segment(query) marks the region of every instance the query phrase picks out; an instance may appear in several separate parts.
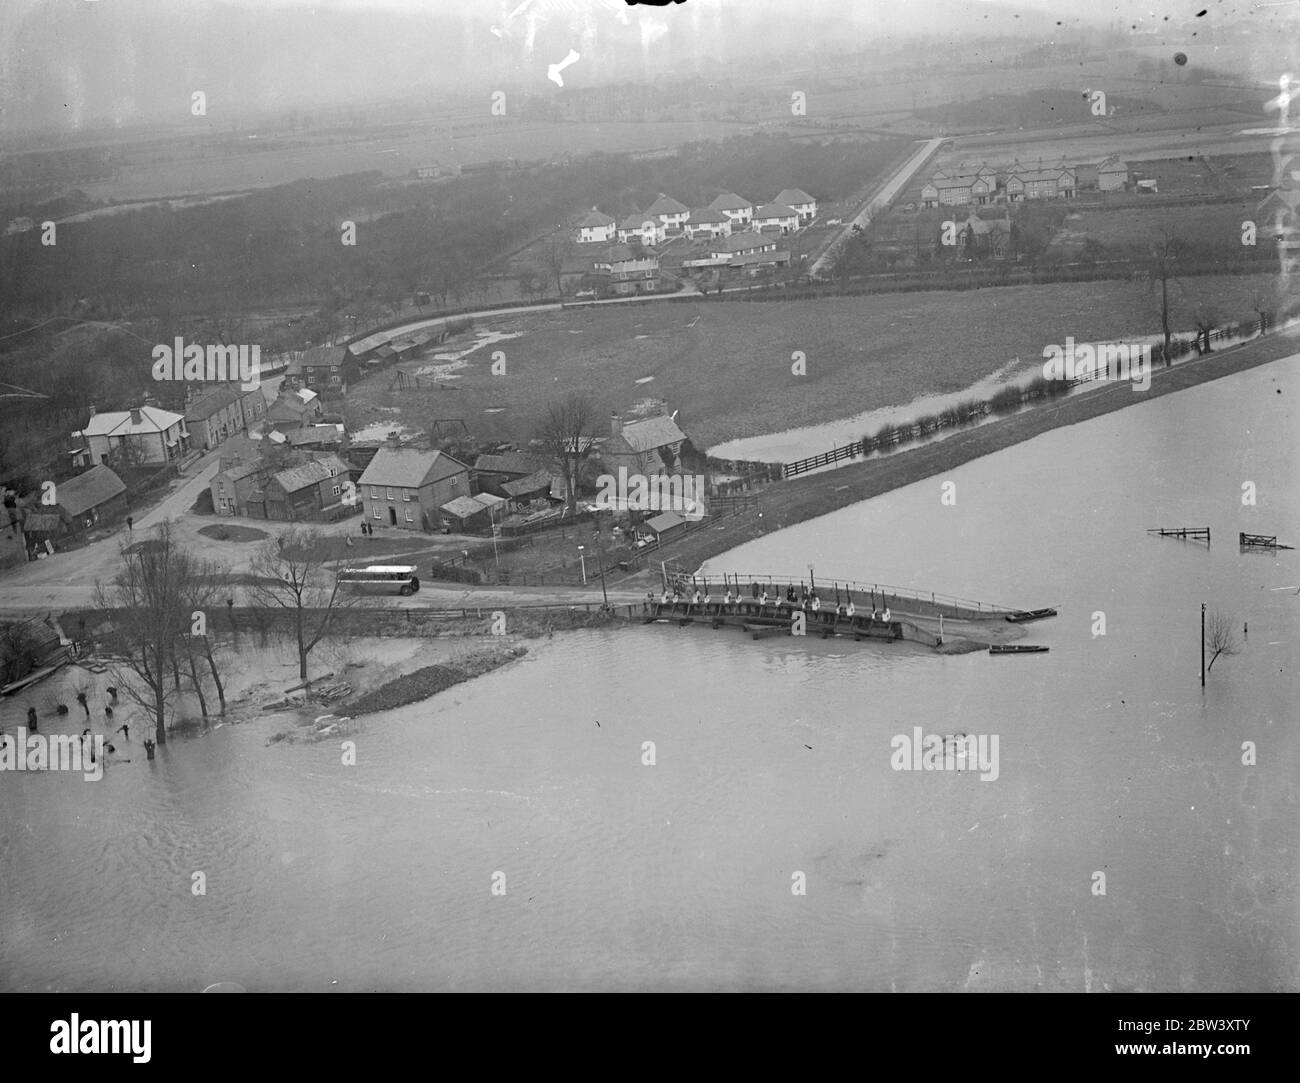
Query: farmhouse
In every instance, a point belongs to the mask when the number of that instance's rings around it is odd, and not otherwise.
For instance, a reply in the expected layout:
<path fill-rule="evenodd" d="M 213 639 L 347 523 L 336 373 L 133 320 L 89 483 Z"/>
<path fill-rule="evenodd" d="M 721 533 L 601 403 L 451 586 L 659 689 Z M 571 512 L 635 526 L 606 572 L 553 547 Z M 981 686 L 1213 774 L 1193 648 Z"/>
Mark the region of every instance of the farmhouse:
<path fill-rule="evenodd" d="M 1005 259 L 1009 253 L 1011 237 L 1011 224 L 1008 216 L 986 219 L 972 213 L 962 225 L 957 235 L 960 246 L 968 252 L 987 255 L 995 259 Z"/>
<path fill-rule="evenodd" d="M 671 234 L 680 232 L 690 213 L 689 208 L 673 198 L 660 193 L 658 197 L 647 210 L 646 214 L 655 218 L 663 225 L 667 233 Z"/>
<path fill-rule="evenodd" d="M 773 200 L 774 204 L 792 208 L 798 214 L 800 226 L 809 224 L 815 219 L 817 211 L 817 204 L 814 198 L 798 188 L 784 189 Z"/>
<path fill-rule="evenodd" d="M 730 234 L 732 227 L 732 219 L 721 212 L 707 209 L 692 210 L 683 228 L 692 241 L 703 238 L 712 239 Z"/>
<path fill-rule="evenodd" d="M 717 211 L 727 216 L 734 223 L 749 223 L 753 215 L 754 207 L 751 202 L 731 192 L 719 194 L 709 205 L 710 210 Z"/>
<path fill-rule="evenodd" d="M 322 393 L 329 391 L 342 393 L 346 391 L 348 381 L 358 378 L 359 370 L 355 357 L 344 345 L 313 347 L 303 352 L 302 357 L 293 359 L 286 370 L 281 390 L 307 388 Z"/>
<path fill-rule="evenodd" d="M 754 228 L 762 230 L 774 230 L 784 235 L 799 230 L 800 220 L 799 214 L 793 208 L 779 204 L 767 204 L 756 209 L 752 220 Z"/>
<path fill-rule="evenodd" d="M 666 237 L 666 228 L 658 219 L 646 214 L 634 214 L 625 219 L 617 228 L 618 242 L 625 243 L 636 241 L 648 247 L 652 247 L 663 242 Z"/>
<path fill-rule="evenodd" d="M 671 416 L 663 415 L 626 422 L 616 413 L 611 418 L 611 431 L 604 443 L 601 458 L 607 468 L 614 474 L 621 467 L 626 468 L 629 474 L 638 474 L 648 477 L 670 471 L 678 465 L 679 454 L 686 438 Z"/>
<path fill-rule="evenodd" d="M 73 454 L 73 465 L 84 466 L 106 463 L 112 453 L 118 450 L 142 463 L 164 463 L 180 457 L 188 451 L 189 437 L 184 416 L 152 406 L 143 406 L 128 411 L 96 413 L 92 405 L 90 419 L 85 428 L 71 434 L 78 445 Z"/>
<path fill-rule="evenodd" d="M 53 506 L 39 505 L 27 515 L 23 528 L 29 540 L 38 543 L 65 535 L 75 534 L 123 512 L 126 504 L 126 487 L 117 474 L 105 465 L 98 465 L 71 479 L 58 483 L 55 489 L 56 502 Z"/>
<path fill-rule="evenodd" d="M 1129 182 L 1129 170 L 1126 163 L 1113 156 L 1106 159 L 1097 166 L 1097 186 L 1100 191 L 1110 191 L 1123 190 Z"/>
<path fill-rule="evenodd" d="M 464 464 L 439 451 L 397 447 L 392 439 L 387 446 L 379 449 L 357 482 L 362 498 L 366 520 L 375 525 L 385 525 L 408 530 L 432 530 L 440 528 L 442 520 L 441 507 L 456 497 L 469 495 L 469 470 Z"/>
<path fill-rule="evenodd" d="M 579 223 L 577 239 L 578 243 L 605 243 L 614 239 L 616 232 L 615 220 L 611 217 L 593 207 L 590 213 Z"/>

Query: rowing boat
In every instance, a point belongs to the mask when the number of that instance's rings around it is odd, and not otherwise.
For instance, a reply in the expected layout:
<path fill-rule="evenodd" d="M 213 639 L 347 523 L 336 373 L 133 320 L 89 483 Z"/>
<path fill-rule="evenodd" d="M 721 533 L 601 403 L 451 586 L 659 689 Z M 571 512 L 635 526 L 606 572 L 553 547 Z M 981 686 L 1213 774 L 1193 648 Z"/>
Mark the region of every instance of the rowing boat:
<path fill-rule="evenodd" d="M 1005 619 L 1012 623 L 1023 623 L 1056 616 L 1058 610 L 1049 607 L 1030 611 L 1022 611 L 1006 615 Z"/>
<path fill-rule="evenodd" d="M 1043 653 L 1049 651 L 1049 647 L 1042 645 L 993 645 L 989 647 L 989 654 L 1014 654 Z"/>

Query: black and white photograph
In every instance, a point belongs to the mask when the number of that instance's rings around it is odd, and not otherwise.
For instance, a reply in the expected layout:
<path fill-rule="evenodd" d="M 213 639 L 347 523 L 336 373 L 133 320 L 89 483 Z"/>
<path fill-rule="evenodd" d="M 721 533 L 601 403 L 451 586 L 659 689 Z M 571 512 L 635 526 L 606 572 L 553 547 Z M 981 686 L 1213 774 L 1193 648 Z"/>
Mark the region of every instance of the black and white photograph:
<path fill-rule="evenodd" d="M 611 993 L 1215 994 L 1214 1008 L 1109 1013 L 1094 1035 L 1114 1059 L 1150 1053 L 1241 1062 L 1258 1033 L 1231 995 L 1300 993 L 1300 3 L 1243 0 L 7 0 L 0 9 L 0 991 L 37 998 L 51 1055 L 110 1053 L 148 1061 L 149 1028 L 87 1017 L 70 994 Z M 148 1016 L 121 1000 L 111 1020 Z"/>

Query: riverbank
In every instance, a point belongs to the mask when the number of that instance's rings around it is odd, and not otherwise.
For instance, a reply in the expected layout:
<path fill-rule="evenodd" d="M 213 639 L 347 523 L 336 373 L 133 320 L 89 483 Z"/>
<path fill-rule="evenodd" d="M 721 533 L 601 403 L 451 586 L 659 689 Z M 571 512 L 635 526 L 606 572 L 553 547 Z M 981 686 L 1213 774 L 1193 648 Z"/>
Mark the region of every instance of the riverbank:
<path fill-rule="evenodd" d="M 1131 383 L 1100 384 L 1096 389 L 1038 406 L 924 446 L 755 490 L 751 510 L 718 523 L 716 529 L 699 531 L 664 549 L 658 558 L 691 569 L 752 540 L 870 498 L 949 471 L 977 459 L 1061 427 L 1075 424 L 1293 355 L 1300 346 L 1296 332 L 1280 333 L 1154 371 L 1150 389 L 1135 393 Z M 658 581 L 657 567 L 616 585 Z"/>

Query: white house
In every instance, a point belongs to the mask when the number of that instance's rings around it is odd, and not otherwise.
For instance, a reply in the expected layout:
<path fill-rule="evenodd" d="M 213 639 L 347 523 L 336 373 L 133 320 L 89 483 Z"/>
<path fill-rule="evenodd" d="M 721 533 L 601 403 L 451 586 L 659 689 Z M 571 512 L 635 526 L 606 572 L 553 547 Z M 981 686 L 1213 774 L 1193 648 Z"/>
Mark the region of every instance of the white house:
<path fill-rule="evenodd" d="M 1110 191 L 1123 190 L 1129 181 L 1129 170 L 1127 165 L 1124 161 L 1111 157 L 1102 162 L 1097 168 L 1097 178 L 1099 191 Z"/>
<path fill-rule="evenodd" d="M 754 212 L 752 224 L 757 229 L 777 229 L 783 234 L 797 231 L 800 223 L 799 214 L 791 207 L 779 204 L 769 204 L 758 207 Z"/>
<path fill-rule="evenodd" d="M 815 199 L 800 189 L 784 189 L 773 200 L 774 204 L 790 207 L 797 212 L 801 225 L 806 225 L 812 222 L 817 212 L 817 204 Z"/>
<path fill-rule="evenodd" d="M 687 234 L 693 240 L 704 238 L 714 238 L 730 235 L 732 227 L 732 219 L 721 212 L 707 209 L 691 211 L 684 227 Z"/>
<path fill-rule="evenodd" d="M 617 228 L 618 241 L 625 243 L 635 240 L 648 247 L 652 247 L 663 242 L 666 236 L 666 227 L 656 218 L 647 214 L 634 214 L 625 219 Z"/>
<path fill-rule="evenodd" d="M 578 243 L 606 243 L 614 239 L 616 232 L 615 220 L 593 207 L 591 212 L 578 224 Z"/>
<path fill-rule="evenodd" d="M 710 203 L 709 209 L 723 213 L 735 223 L 749 223 L 752 219 L 754 207 L 751 202 L 731 192 L 721 194 Z"/>
<path fill-rule="evenodd" d="M 130 454 L 137 456 L 141 463 L 164 463 L 185 454 L 189 446 L 189 436 L 184 416 L 152 406 L 143 406 L 128 411 L 97 413 L 91 407 L 91 417 L 85 428 L 71 436 L 82 445 L 73 452 L 74 465 L 94 466 L 108 463 L 110 454 L 117 449 L 129 444 L 135 449 Z"/>
<path fill-rule="evenodd" d="M 673 198 L 660 193 L 655 202 L 647 209 L 646 214 L 656 218 L 665 228 L 668 233 L 680 232 L 690 213 L 689 208 Z"/>

